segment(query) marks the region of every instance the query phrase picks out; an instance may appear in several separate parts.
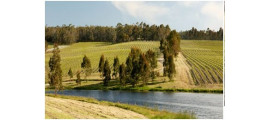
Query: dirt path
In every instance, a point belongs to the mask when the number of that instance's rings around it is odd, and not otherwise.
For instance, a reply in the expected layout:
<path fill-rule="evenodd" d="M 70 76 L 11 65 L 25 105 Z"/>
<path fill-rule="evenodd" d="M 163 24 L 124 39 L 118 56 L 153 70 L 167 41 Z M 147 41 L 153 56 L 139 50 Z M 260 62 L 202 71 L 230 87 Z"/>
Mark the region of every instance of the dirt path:
<path fill-rule="evenodd" d="M 190 73 L 190 67 L 186 61 L 186 58 L 182 55 L 181 51 L 175 59 L 175 64 L 176 74 L 173 82 L 171 82 L 161 83 L 160 86 L 162 86 L 164 88 L 192 88 L 194 87 L 194 83 L 192 77 Z M 160 75 L 163 75 L 163 64 L 164 58 L 163 60 L 163 55 L 160 55 L 158 59 L 158 66 L 156 70 L 160 72 Z M 158 86 L 159 85 L 155 85 L 154 87 Z"/>
<path fill-rule="evenodd" d="M 181 84 L 181 86 L 186 87 L 194 84 L 193 81 L 192 77 L 190 73 L 190 67 L 186 61 L 186 59 L 182 54 L 180 51 L 178 55 L 175 59 L 175 66 L 176 72 L 175 81 L 181 81 L 182 86 Z"/>
<path fill-rule="evenodd" d="M 83 119 L 102 119 L 106 118 L 113 119 L 123 119 L 123 118 L 127 119 L 146 118 L 146 117 L 138 113 L 120 108 L 111 106 L 100 105 L 96 104 L 83 102 L 74 100 L 57 98 L 45 96 L 45 117 L 51 119 L 66 119 L 70 118 Z"/>
<path fill-rule="evenodd" d="M 161 74 L 159 75 L 163 75 L 163 60 L 164 62 L 163 54 L 162 54 L 158 57 L 157 62 L 158 60 L 157 65 L 158 67 L 154 70 L 157 71 Z"/>

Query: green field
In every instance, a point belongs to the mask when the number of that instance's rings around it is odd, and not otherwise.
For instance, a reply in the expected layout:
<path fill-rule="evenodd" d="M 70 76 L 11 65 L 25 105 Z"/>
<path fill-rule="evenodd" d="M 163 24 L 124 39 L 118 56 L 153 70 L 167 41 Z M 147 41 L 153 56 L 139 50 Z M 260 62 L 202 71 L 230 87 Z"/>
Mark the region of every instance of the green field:
<path fill-rule="evenodd" d="M 74 74 L 77 70 L 81 70 L 80 65 L 82 61 L 83 56 L 86 55 L 90 58 L 93 70 L 95 72 L 86 79 L 88 81 L 82 82 L 82 86 L 77 86 L 75 81 L 76 77 L 73 77 L 72 81 L 64 82 L 63 84 L 66 89 L 110 89 L 115 90 L 119 89 L 126 90 L 141 90 L 168 91 L 205 92 L 222 92 L 223 86 L 223 41 L 193 40 L 181 40 L 181 49 L 182 53 L 185 57 L 190 67 L 190 73 L 194 81 L 195 85 L 182 86 L 181 82 L 177 81 L 169 82 L 167 77 L 158 77 L 153 81 L 149 80 L 148 86 L 143 87 L 137 86 L 136 88 L 132 88 L 128 85 L 125 87 L 121 87 L 117 81 L 112 80 L 108 87 L 103 87 L 102 79 L 99 77 L 98 68 L 98 63 L 101 55 L 104 54 L 105 58 L 109 60 L 112 67 L 114 57 L 118 56 L 121 63 L 125 62 L 127 56 L 128 56 L 131 47 L 136 47 L 140 48 L 144 52 L 148 50 L 148 49 L 152 49 L 159 52 L 159 41 L 154 41 L 148 42 L 144 41 L 128 42 L 116 44 L 112 44 L 107 42 L 86 42 L 76 43 L 62 49 L 60 53 L 62 58 L 61 62 L 61 66 L 63 71 L 63 81 L 70 80 L 67 73 L 71 66 Z M 47 64 L 51 55 L 52 57 L 52 53 L 48 52 L 46 54 L 45 66 L 46 64 L 46 75 L 49 69 Z M 158 67 L 162 67 L 161 63 Z"/>
<path fill-rule="evenodd" d="M 187 61 L 191 67 L 191 74 L 196 85 L 207 84 L 222 84 L 223 82 L 223 41 L 219 41 L 201 40 L 182 40 L 181 43 L 181 49 L 183 54 L 187 60 Z"/>
<path fill-rule="evenodd" d="M 60 50 L 61 60 L 61 66 L 63 73 L 63 77 L 67 77 L 68 75 L 67 74 L 70 67 L 71 67 L 74 73 L 78 70 L 80 70 L 80 66 L 84 55 L 88 56 L 88 57 L 91 61 L 93 72 L 98 72 L 98 66 L 99 60 L 101 55 L 104 54 L 106 60 L 107 58 L 112 67 L 113 63 L 114 56 L 118 56 L 120 64 L 121 63 L 125 62 L 125 61 L 130 51 L 131 46 L 132 47 L 136 47 L 140 48 L 143 52 L 145 52 L 150 49 L 154 50 L 155 51 L 159 51 L 159 42 L 135 41 L 137 42 L 128 42 L 116 44 L 114 44 L 107 42 L 82 42 L 73 44 L 68 47 L 64 48 Z M 45 58 L 45 62 L 46 74 L 49 70 L 48 63 L 49 60 L 52 55 L 52 53 L 46 53 Z"/>

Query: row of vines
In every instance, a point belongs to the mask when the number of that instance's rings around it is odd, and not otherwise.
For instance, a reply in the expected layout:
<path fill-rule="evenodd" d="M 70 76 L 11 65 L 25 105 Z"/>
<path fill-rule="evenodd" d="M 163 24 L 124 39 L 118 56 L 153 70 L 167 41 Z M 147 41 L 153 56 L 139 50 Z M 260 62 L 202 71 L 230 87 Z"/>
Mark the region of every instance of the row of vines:
<path fill-rule="evenodd" d="M 181 48 L 182 52 L 191 68 L 190 72 L 195 84 L 197 85 L 208 84 L 218 84 L 223 83 L 223 42 L 221 41 L 209 41 L 205 40 L 201 41 L 195 40 L 191 40 L 193 41 L 182 41 L 181 44 Z"/>

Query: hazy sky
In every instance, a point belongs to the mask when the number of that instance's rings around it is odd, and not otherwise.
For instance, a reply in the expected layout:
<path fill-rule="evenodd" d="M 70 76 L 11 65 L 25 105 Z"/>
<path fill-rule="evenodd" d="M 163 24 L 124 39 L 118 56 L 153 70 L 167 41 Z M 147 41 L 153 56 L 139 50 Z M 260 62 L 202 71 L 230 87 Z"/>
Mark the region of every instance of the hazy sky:
<path fill-rule="evenodd" d="M 169 24 L 172 29 L 181 30 L 186 30 L 195 27 L 198 29 L 204 29 L 208 28 L 217 30 L 221 27 L 223 27 L 224 15 L 224 1 L 219 1 L 209 2 L 203 1 L 197 2 L 193 1 L 188 2 L 184 1 L 170 2 L 160 2 L 150 1 L 146 2 L 142 1 L 131 2 L 123 1 L 114 1 L 112 2 L 108 1 L 98 2 L 94 1 L 76 2 L 60 2 L 46 1 L 45 14 L 45 21 L 48 26 L 53 26 L 65 24 L 72 24 L 77 26 L 94 25 L 111 26 L 115 26 L 119 22 L 123 24 L 132 24 L 143 21 L 149 24 Z"/>

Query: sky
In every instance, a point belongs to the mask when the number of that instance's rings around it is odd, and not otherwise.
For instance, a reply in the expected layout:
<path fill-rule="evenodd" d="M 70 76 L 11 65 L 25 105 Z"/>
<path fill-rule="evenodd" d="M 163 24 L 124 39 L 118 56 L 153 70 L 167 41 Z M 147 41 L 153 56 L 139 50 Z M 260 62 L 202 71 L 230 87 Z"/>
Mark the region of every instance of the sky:
<path fill-rule="evenodd" d="M 45 1 L 45 24 L 48 26 L 54 26 L 66 24 L 72 24 L 76 26 L 94 25 L 107 26 L 115 26 L 119 23 L 126 24 L 134 24 L 137 22 L 144 22 L 151 25 L 154 24 L 158 25 L 162 24 L 166 25 L 168 24 L 172 29 L 176 29 L 177 31 L 188 30 L 194 27 L 200 30 L 205 30 L 208 28 L 212 29 L 217 30 L 221 27 L 223 28 L 224 18 L 224 1 L 172 1 L 168 2 L 160 1 L 132 1 L 134 2 L 126 1 L 82 1 L 78 2 L 66 1 L 61 2 L 49 1 Z"/>

